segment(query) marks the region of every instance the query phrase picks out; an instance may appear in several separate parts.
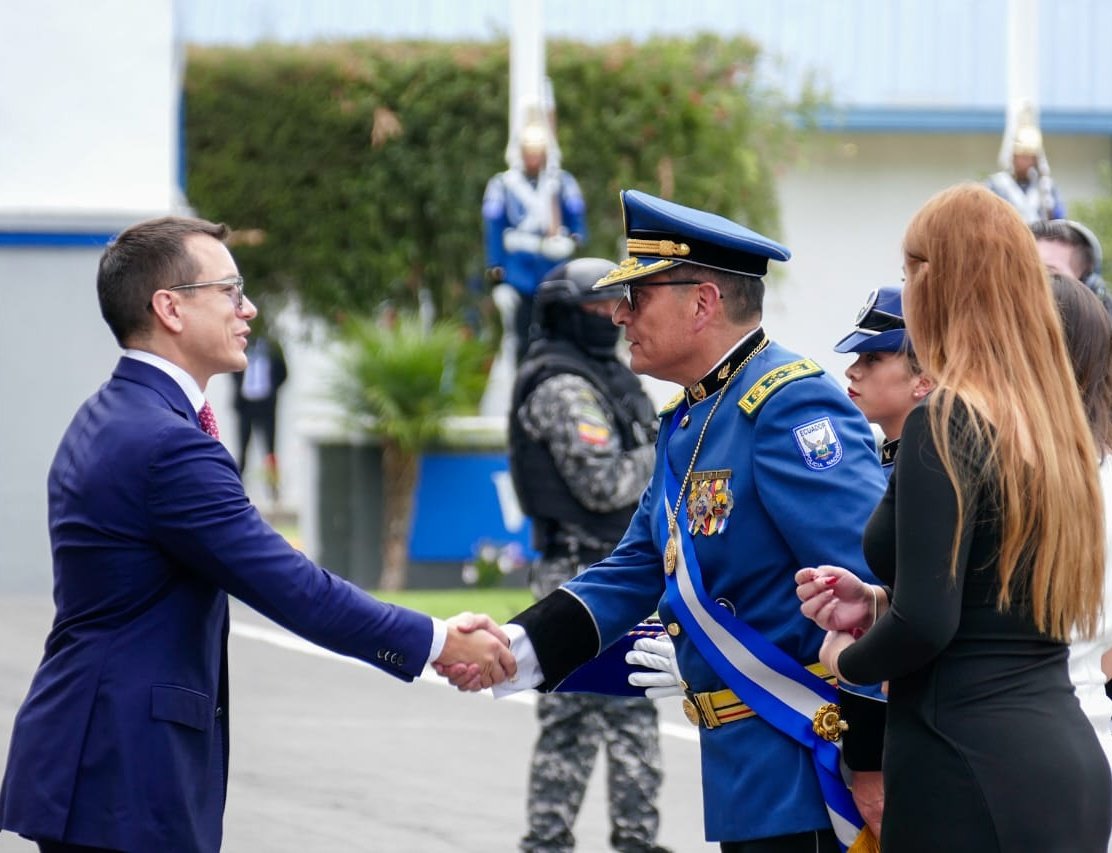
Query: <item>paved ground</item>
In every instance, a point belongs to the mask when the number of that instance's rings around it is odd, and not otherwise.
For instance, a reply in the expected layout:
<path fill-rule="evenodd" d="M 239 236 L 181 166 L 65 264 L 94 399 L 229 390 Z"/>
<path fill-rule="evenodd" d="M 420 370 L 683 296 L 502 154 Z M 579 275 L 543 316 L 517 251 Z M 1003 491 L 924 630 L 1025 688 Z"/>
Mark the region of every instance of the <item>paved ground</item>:
<path fill-rule="evenodd" d="M 410 685 L 305 644 L 239 605 L 233 610 L 232 667 L 232 762 L 224 848 L 229 853 L 316 853 L 513 851 L 524 826 L 524 787 L 535 725 L 531 701 L 493 700 L 487 695 L 460 695 L 432 676 Z M 678 853 L 708 853 L 719 848 L 703 842 L 696 731 L 684 720 L 676 698 L 661 702 L 665 774 L 660 842 Z M 12 597 L 0 600 L 0 755 L 5 757 L 11 722 L 39 656 L 53 609 L 45 598 Z M 606 852 L 607 820 L 601 761 L 593 776 L 577 828 L 579 852 Z M 8 833 L 0 834 L 0 853 L 31 853 L 36 847 Z"/>

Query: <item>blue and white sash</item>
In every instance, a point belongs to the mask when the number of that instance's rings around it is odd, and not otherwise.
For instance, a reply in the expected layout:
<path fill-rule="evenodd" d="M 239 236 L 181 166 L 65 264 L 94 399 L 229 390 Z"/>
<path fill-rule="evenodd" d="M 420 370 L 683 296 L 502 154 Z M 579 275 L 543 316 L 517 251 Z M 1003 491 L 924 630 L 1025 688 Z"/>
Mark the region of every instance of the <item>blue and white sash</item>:
<path fill-rule="evenodd" d="M 692 536 L 685 535 L 687 524 L 686 501 L 680 501 L 676 522 L 679 542 L 675 571 L 666 577 L 666 599 L 698 650 L 727 685 L 766 722 L 810 750 L 834 832 L 843 848 L 849 848 L 864 825 L 842 776 L 839 745 L 822 739 L 813 729 L 814 712 L 823 704 L 837 701 L 836 690 L 727 609 L 713 602 L 705 590 Z M 680 487 L 666 456 L 664 467 L 666 507 L 674 506 Z M 669 537 L 667 507 L 659 520 L 661 543 L 666 543 Z M 682 417 L 682 411 L 673 414 L 673 427 Z"/>

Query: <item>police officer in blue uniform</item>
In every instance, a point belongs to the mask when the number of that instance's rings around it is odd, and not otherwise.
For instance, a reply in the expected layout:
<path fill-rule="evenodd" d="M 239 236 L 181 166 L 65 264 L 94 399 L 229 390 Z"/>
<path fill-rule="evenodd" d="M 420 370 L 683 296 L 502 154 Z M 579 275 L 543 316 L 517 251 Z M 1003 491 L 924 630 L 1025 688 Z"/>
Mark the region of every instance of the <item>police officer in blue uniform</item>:
<path fill-rule="evenodd" d="M 853 329 L 836 343 L 835 352 L 856 354 L 857 358 L 845 371 L 850 397 L 868 420 L 878 426 L 884 436 L 879 451 L 883 471 L 888 478 L 893 470 L 904 422 L 911 411 L 929 392 L 934 383 L 924 374 L 907 336 L 902 308 L 902 285 L 889 285 L 872 290 L 857 315 Z M 851 731 L 844 740 L 843 758 L 854 775 L 854 800 L 878 837 L 883 805 L 883 785 L 881 774 L 886 708 L 886 700 L 880 685 L 861 686 L 840 684 L 839 700 L 842 716 Z"/>
<path fill-rule="evenodd" d="M 706 837 L 727 853 L 838 850 L 861 819 L 848 813 L 827 739 L 837 738 L 836 708 L 811 699 L 829 689 L 816 662 L 823 633 L 800 614 L 793 576 L 798 567 L 830 563 L 848 567 L 869 578 L 860 546 L 864 526 L 885 484 L 868 424 L 836 382 L 819 365 L 774 343 L 760 326 L 767 261 L 786 261 L 788 249 L 727 219 L 630 190 L 622 199 L 629 257 L 596 286 L 621 288 L 623 298 L 613 316 L 629 343 L 632 370 L 685 386 L 662 413 L 654 475 L 616 551 L 517 616 L 507 626 L 520 667 L 516 688 L 555 689 L 576 667 L 592 659 L 657 609 L 674 643 L 689 719 L 700 728 Z"/>
<path fill-rule="evenodd" d="M 844 373 L 849 381 L 849 395 L 868 420 L 879 427 L 884 437 L 880 450 L 881 462 L 886 474 L 891 473 L 904 423 L 909 413 L 926 395 L 932 387 L 930 379 L 925 376 L 907 337 L 902 309 L 902 285 L 890 285 L 873 290 L 858 313 L 853 330 L 838 341 L 834 348 L 837 353 L 855 353 L 858 357 Z"/>

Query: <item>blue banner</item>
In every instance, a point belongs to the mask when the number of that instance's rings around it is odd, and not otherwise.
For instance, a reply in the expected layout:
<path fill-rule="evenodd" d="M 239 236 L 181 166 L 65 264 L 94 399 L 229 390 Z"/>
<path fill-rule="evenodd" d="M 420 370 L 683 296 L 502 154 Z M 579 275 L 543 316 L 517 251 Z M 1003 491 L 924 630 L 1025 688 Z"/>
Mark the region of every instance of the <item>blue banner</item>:
<path fill-rule="evenodd" d="M 409 559 L 418 562 L 462 562 L 471 559 L 480 543 L 487 542 L 500 546 L 518 542 L 530 559 L 534 554 L 530 546 L 531 525 L 520 509 L 511 482 L 506 454 L 498 452 L 474 453 L 431 453 L 423 456 L 420 463 L 413 525 L 409 542 Z"/>

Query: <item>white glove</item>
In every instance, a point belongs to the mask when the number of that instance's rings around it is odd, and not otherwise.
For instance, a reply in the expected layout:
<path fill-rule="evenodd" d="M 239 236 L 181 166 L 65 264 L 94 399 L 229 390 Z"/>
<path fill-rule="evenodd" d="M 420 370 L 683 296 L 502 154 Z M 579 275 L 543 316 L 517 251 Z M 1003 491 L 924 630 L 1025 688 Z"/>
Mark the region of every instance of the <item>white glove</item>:
<path fill-rule="evenodd" d="M 503 231 L 503 247 L 508 252 L 526 252 L 535 254 L 542 251 L 543 243 L 541 236 L 531 232 L 510 228 Z"/>
<path fill-rule="evenodd" d="M 573 238 L 560 234 L 544 237 L 540 245 L 540 252 L 547 260 L 558 261 L 563 260 L 571 256 L 577 247 Z"/>
<path fill-rule="evenodd" d="M 674 645 L 667 635 L 661 634 L 659 639 L 647 637 L 636 640 L 633 645 L 633 650 L 626 653 L 625 659 L 627 663 L 655 670 L 655 672 L 633 672 L 628 677 L 628 683 L 632 686 L 647 688 L 645 694 L 647 698 L 656 699 L 683 694 L 682 681 L 676 662 Z"/>
<path fill-rule="evenodd" d="M 492 299 L 500 314 L 505 329 L 512 333 L 514 329 L 513 319 L 521 301 L 521 296 L 514 287 L 506 283 L 499 283 L 492 288 L 491 293 Z"/>

